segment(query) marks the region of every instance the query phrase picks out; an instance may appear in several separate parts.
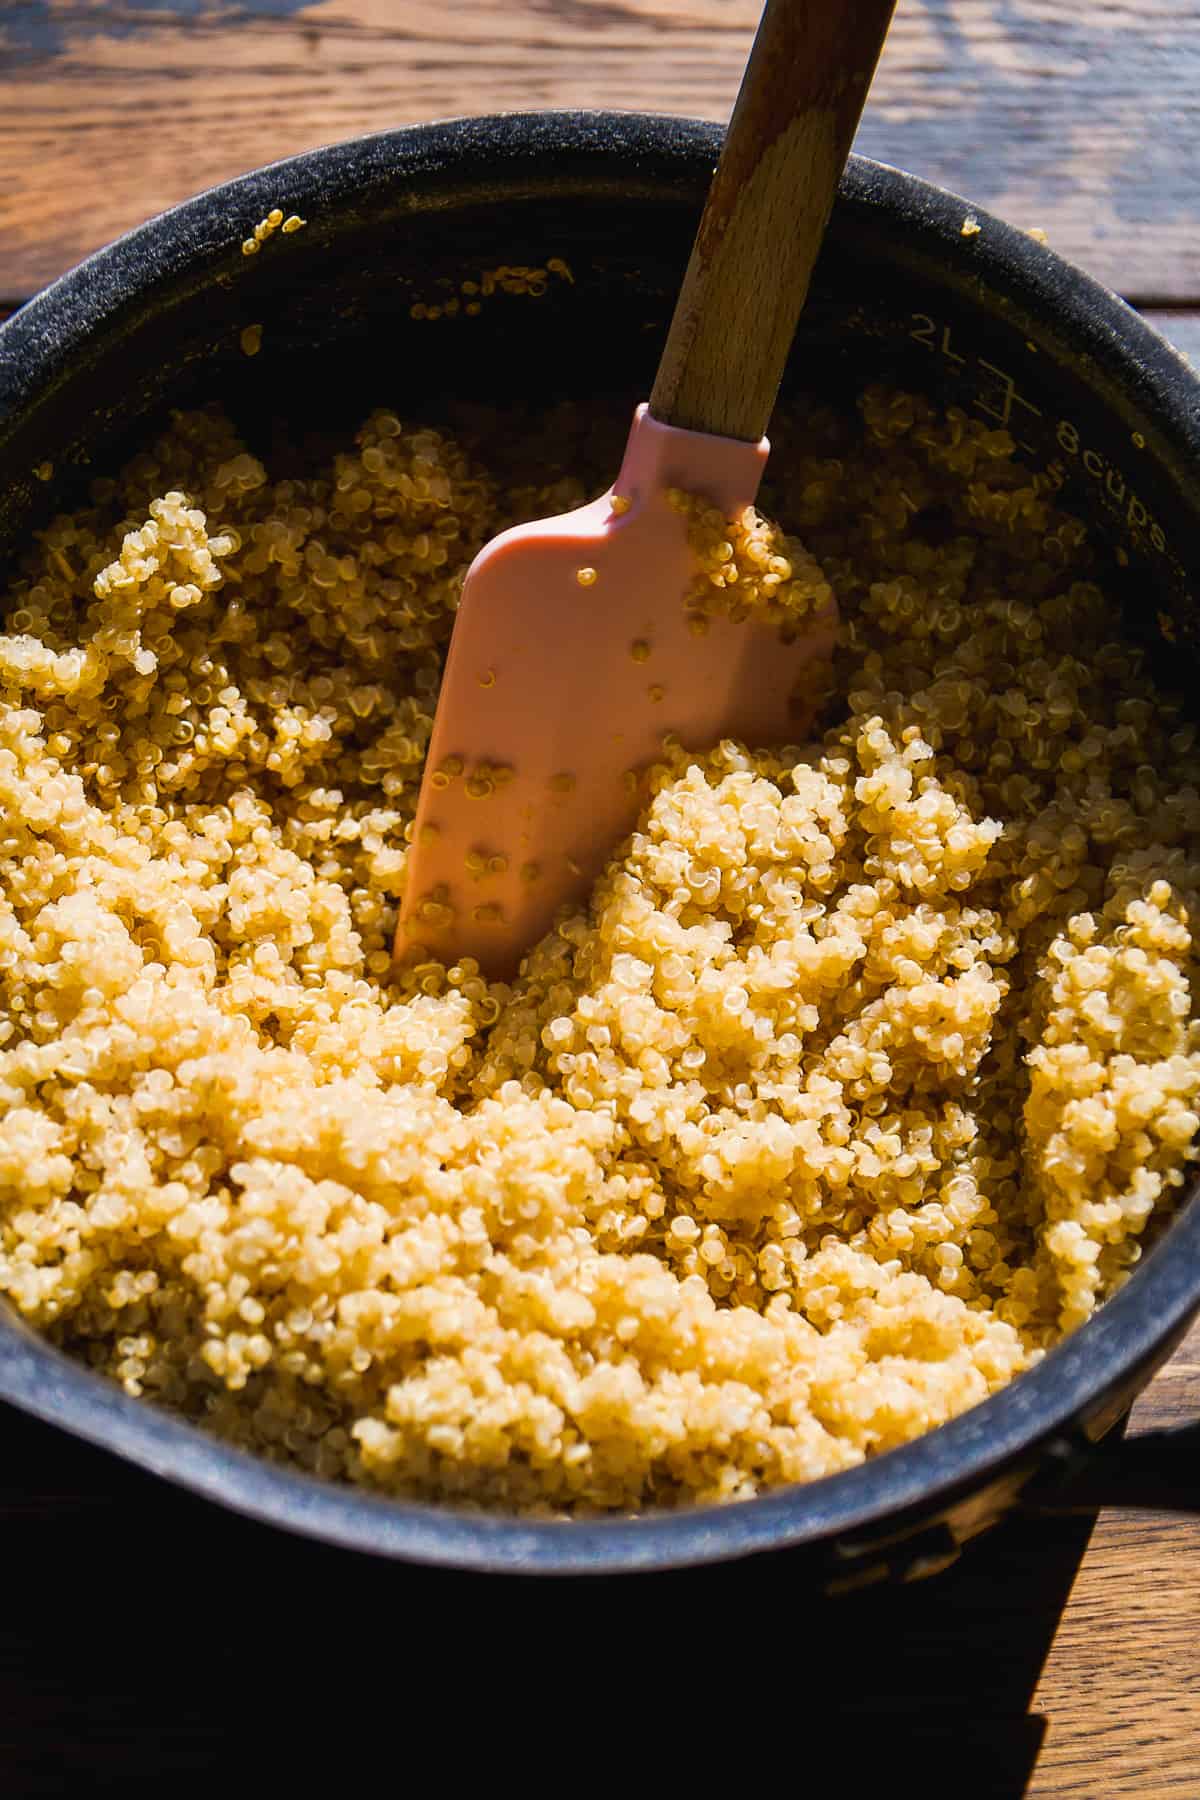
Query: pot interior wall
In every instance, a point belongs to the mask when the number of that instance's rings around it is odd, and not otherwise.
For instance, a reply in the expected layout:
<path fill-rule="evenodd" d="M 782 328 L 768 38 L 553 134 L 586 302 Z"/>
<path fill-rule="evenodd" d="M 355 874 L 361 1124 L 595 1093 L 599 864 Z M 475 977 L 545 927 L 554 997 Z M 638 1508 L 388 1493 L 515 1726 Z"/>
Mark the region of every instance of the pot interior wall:
<path fill-rule="evenodd" d="M 336 213 L 246 259 L 237 248 L 174 279 L 145 282 L 83 347 L 72 347 L 32 401 L 0 424 L 0 566 L 10 564 L 31 529 L 81 494 L 94 473 L 107 472 L 172 407 L 220 399 L 275 468 L 304 460 L 316 435 L 353 428 L 374 405 L 390 404 L 406 418 L 440 422 L 462 402 L 521 403 L 598 396 L 631 406 L 648 391 L 695 222 L 689 198 L 554 194 L 507 199 L 502 195 L 414 213 L 380 205 Z M 1125 595 L 1130 629 L 1157 655 L 1167 646 L 1173 682 L 1194 670 L 1200 635 L 1189 599 L 1188 551 L 1200 528 L 1161 465 L 1150 424 L 1140 430 L 1137 403 L 1102 352 L 1075 343 L 1049 308 L 1014 304 L 977 275 L 968 238 L 958 250 L 909 238 L 886 210 L 843 199 L 804 315 L 787 383 L 845 403 L 872 379 L 909 386 L 1011 432 L 1031 464 L 1061 467 L 1071 504 L 1113 554 L 1113 578 Z M 461 287 L 500 265 L 543 267 L 551 257 L 564 260 L 573 279 L 552 275 L 543 298 L 494 292 L 468 315 Z M 249 325 L 262 325 L 262 351 L 246 356 L 240 334 Z M 412 316 L 459 298 L 458 316 Z"/>

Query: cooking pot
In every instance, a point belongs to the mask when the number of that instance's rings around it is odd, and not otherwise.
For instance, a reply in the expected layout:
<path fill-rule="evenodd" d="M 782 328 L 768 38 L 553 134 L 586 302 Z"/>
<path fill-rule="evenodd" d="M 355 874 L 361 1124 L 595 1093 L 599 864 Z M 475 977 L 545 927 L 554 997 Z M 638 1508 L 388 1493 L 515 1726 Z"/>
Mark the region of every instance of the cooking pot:
<path fill-rule="evenodd" d="M 685 120 L 597 112 L 462 120 L 375 135 L 296 157 L 215 189 L 154 219 L 68 273 L 0 329 L 0 560 L 144 435 L 169 406 L 220 397 L 250 437 L 286 458 L 320 425 L 353 424 L 380 401 L 435 421 L 449 399 L 640 397 L 647 390 L 720 141 L 717 127 Z M 1089 1323 L 1006 1390 L 925 1437 L 842 1474 L 729 1506 L 587 1522 L 534 1521 L 393 1501 L 291 1472 L 226 1447 L 67 1359 L 0 1307 L 0 1398 L 211 1499 L 294 1532 L 385 1556 L 482 1571 L 602 1573 L 694 1565 L 782 1547 L 808 1547 L 814 1579 L 831 1589 L 930 1573 L 1013 1507 L 1072 1511 L 1111 1502 L 1200 1509 L 1200 1427 L 1124 1441 L 1114 1428 L 1200 1309 L 1200 1210 L 1194 1191 L 1125 1286 Z M 1117 299 L 1031 238 L 903 172 L 852 157 L 791 360 L 794 381 L 847 400 L 874 378 L 906 384 L 1009 430 L 1035 465 L 1059 464 L 1070 504 L 1116 557 L 1129 626 L 1175 687 L 1196 688 L 1197 613 L 1188 593 L 1200 591 L 1200 384 L 1184 361 Z M 555 257 L 570 269 L 541 299 L 503 298 L 470 315 L 427 317 L 464 280 L 498 264 L 543 266 Z M 240 245 L 273 206 L 307 223 L 247 258 Z M 262 352 L 248 359 L 240 338 L 248 325 L 262 325 Z"/>

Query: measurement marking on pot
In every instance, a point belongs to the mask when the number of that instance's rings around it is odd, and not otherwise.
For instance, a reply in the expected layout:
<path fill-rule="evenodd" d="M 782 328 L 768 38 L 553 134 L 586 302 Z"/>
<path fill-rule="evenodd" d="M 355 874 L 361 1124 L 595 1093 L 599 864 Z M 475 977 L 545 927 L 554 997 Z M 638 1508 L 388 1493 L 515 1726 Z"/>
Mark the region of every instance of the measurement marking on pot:
<path fill-rule="evenodd" d="M 1023 396 L 1013 375 L 982 357 L 970 358 L 952 348 L 952 328 L 926 314 L 914 312 L 910 316 L 914 325 L 908 336 L 931 352 L 963 367 L 972 362 L 975 369 L 987 372 L 982 378 L 976 377 L 973 403 L 978 411 L 997 422 L 1002 429 L 1010 429 L 1016 407 L 1040 419 L 1043 410 Z M 1016 438 L 1017 447 L 1032 455 L 1038 454 L 1036 447 L 1028 441 Z"/>
<path fill-rule="evenodd" d="M 1157 551 L 1164 552 L 1167 546 L 1166 534 L 1145 503 L 1127 481 L 1123 471 L 1092 447 L 1085 445 L 1076 426 L 1070 420 L 1059 420 L 1056 432 L 1057 443 L 1066 454 L 1077 459 L 1085 472 L 1105 489 L 1111 502 L 1118 507 L 1125 506 L 1125 524 L 1133 534 L 1144 533 Z"/>
<path fill-rule="evenodd" d="M 1039 418 L 1043 416 L 1042 410 L 1026 399 L 1019 393 L 1014 377 L 985 359 L 979 357 L 977 365 L 994 376 L 998 384 L 998 406 L 989 405 L 980 395 L 976 395 L 976 405 L 981 411 L 997 420 L 1005 430 L 1009 427 L 1014 405 L 1019 406 Z"/>
<path fill-rule="evenodd" d="M 975 378 L 973 404 L 977 411 L 994 420 L 1003 429 L 1013 429 L 1015 408 L 1040 419 L 1044 411 L 1021 393 L 1015 376 L 980 355 L 966 355 L 953 348 L 952 327 L 920 312 L 913 312 L 909 337 L 928 351 L 964 368 L 969 367 Z M 1160 554 L 1168 548 L 1166 534 L 1120 468 L 1082 440 L 1079 429 L 1070 419 L 1059 419 L 1054 427 L 1057 444 L 1069 457 L 1076 458 L 1085 472 L 1104 489 L 1112 506 L 1124 509 L 1124 524 L 1132 536 L 1144 536 Z M 1014 435 L 1018 448 L 1035 457 L 1044 455 L 1035 445 Z M 1134 432 L 1132 440 L 1137 449 L 1145 448 L 1143 434 Z"/>
<path fill-rule="evenodd" d="M 939 350 L 943 356 L 956 363 L 965 364 L 966 358 L 951 348 L 951 330 L 949 326 L 942 325 L 940 339 L 936 344 L 934 335 L 938 329 L 936 321 L 927 315 L 914 313 L 912 319 L 919 322 L 916 328 L 910 334 L 913 339 L 932 351 Z"/>

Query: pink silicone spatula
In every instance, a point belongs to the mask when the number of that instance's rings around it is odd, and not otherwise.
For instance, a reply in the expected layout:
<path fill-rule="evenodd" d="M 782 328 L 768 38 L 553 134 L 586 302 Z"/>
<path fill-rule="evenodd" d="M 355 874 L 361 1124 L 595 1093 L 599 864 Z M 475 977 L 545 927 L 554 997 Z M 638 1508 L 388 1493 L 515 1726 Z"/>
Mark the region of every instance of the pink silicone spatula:
<path fill-rule="evenodd" d="M 584 894 L 637 818 L 635 773 L 659 758 L 668 732 L 696 751 L 731 736 L 759 745 L 801 742 L 814 658 L 829 656 L 835 620 L 828 616 L 790 643 L 772 625 L 714 617 L 703 636 L 692 631 L 684 601 L 698 566 L 683 516 L 666 499 L 670 488 L 703 497 L 732 518 L 755 499 L 768 451 L 766 428 L 842 171 L 896 0 L 767 0 L 678 301 L 650 401 L 637 409 L 618 479 L 607 495 L 569 514 L 508 529 L 483 548 L 467 574 L 450 646 L 419 802 L 397 937 L 397 955 L 474 956 L 487 974 L 505 978 L 552 922 L 559 906 Z"/>

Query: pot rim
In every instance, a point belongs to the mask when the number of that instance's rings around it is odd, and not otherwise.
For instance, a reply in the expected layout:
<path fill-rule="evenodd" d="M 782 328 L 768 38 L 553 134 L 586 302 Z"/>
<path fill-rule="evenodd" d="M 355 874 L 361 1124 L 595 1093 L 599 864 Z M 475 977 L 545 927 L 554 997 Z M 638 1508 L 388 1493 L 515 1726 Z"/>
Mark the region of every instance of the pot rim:
<path fill-rule="evenodd" d="M 1190 1200 L 1126 1285 L 1082 1328 L 998 1394 L 914 1441 L 841 1473 L 734 1504 L 610 1519 L 543 1521 L 394 1500 L 285 1469 L 207 1437 L 198 1428 L 136 1400 L 0 1313 L 0 1397 L 163 1478 L 252 1518 L 350 1549 L 463 1570 L 515 1573 L 606 1573 L 686 1567 L 774 1549 L 799 1547 L 943 1502 L 1018 1468 L 1027 1474 L 1041 1445 L 1072 1427 L 1143 1370 L 1200 1307 L 1200 1208 Z M 74 353 L 160 289 L 170 293 L 236 254 L 254 219 L 276 204 L 334 231 L 337 203 L 375 200 L 398 216 L 440 210 L 503 191 L 512 200 L 559 192 L 700 200 L 723 135 L 718 125 L 670 116 L 596 110 L 492 115 L 404 127 L 326 146 L 252 171 L 163 212 L 69 270 L 0 327 L 0 428 L 57 378 Z M 953 257 L 973 289 L 1040 318 L 1119 389 L 1130 411 L 1153 428 L 1175 473 L 1194 462 L 1200 435 L 1200 383 L 1185 360 L 1113 294 L 1048 248 L 960 197 L 891 166 L 852 156 L 841 186 L 838 211 L 884 226 L 915 255 Z M 963 265 L 962 221 L 969 211 L 982 226 Z"/>

